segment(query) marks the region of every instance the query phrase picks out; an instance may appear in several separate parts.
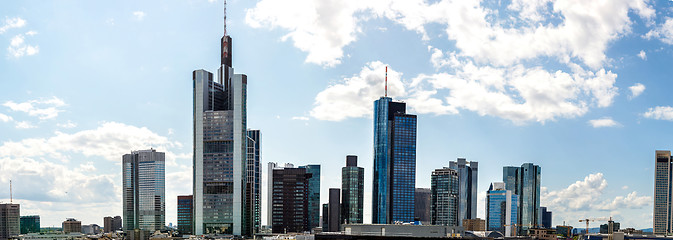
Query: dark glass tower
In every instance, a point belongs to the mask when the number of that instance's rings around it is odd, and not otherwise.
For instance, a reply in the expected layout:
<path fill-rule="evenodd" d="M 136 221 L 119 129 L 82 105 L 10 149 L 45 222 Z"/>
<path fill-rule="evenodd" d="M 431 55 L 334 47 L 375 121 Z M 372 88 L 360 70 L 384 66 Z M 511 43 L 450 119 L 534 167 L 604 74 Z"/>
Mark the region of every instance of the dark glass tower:
<path fill-rule="evenodd" d="M 342 206 L 341 213 L 342 219 L 339 223 L 354 224 L 359 224 L 363 223 L 364 186 L 364 168 L 357 166 L 357 156 L 350 155 L 346 157 L 347 159 L 347 166 L 342 168 L 342 198 L 341 202 Z"/>
<path fill-rule="evenodd" d="M 320 165 L 307 165 L 305 166 L 299 166 L 299 168 L 305 168 L 307 173 L 311 174 L 311 178 L 309 179 L 308 192 L 308 221 L 309 231 L 316 227 L 320 226 L 320 180 L 321 182 L 320 173 Z"/>
<path fill-rule="evenodd" d="M 519 234 L 523 234 L 530 228 L 536 228 L 541 226 L 540 209 L 540 176 L 541 170 L 540 166 L 529 163 L 524 163 L 520 168 L 508 166 L 503 167 L 503 182 L 505 182 L 505 189 L 512 191 L 519 197 L 518 222 L 518 229 Z"/>
<path fill-rule="evenodd" d="M 273 178 L 271 179 L 273 192 L 272 212 L 272 233 L 302 232 L 310 230 L 308 223 L 309 181 L 312 177 L 312 174 L 308 172 L 306 168 L 295 168 L 288 167 L 273 169 Z"/>
<path fill-rule="evenodd" d="M 193 235 L 193 195 L 188 195 L 186 196 L 178 196 L 177 201 L 177 210 L 178 232 L 182 235 Z"/>
<path fill-rule="evenodd" d="M 39 233 L 40 231 L 40 216 L 36 215 L 32 215 L 28 216 L 21 216 L 20 219 L 20 232 L 21 234 L 34 233 Z"/>
<path fill-rule="evenodd" d="M 244 211 L 245 217 L 250 224 L 246 224 L 247 228 L 244 232 L 249 233 L 258 233 L 261 226 L 261 164 L 260 166 L 261 158 L 261 134 L 260 130 L 247 130 L 247 134 L 248 142 L 247 147 L 246 188 L 246 195 L 245 204 L 246 210 Z"/>
<path fill-rule="evenodd" d="M 458 158 L 457 161 L 449 161 L 449 168 L 456 170 L 458 172 L 459 180 L 459 198 L 458 221 L 459 226 L 462 226 L 463 219 L 475 219 L 477 212 L 477 202 L 478 170 L 478 163 L 474 161 L 468 162 L 463 158 Z"/>
<path fill-rule="evenodd" d="M 374 103 L 374 163 L 372 220 L 373 224 L 384 224 L 396 222 L 410 222 L 414 220 L 415 169 L 416 163 L 416 134 L 417 120 L 415 115 L 406 114 L 406 104 L 402 102 L 394 102 L 388 97 L 382 97 Z"/>

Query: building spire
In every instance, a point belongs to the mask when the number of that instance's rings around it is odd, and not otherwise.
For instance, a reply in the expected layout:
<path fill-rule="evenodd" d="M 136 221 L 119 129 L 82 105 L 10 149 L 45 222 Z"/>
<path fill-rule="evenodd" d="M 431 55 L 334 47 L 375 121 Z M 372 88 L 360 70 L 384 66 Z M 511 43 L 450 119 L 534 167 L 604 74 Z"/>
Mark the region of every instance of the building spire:
<path fill-rule="evenodd" d="M 388 68 L 386 65 L 385 72 L 385 97 L 387 97 L 387 68 Z"/>
<path fill-rule="evenodd" d="M 226 15 L 226 0 L 223 0 L 224 4 L 224 35 L 226 38 L 227 34 Z"/>

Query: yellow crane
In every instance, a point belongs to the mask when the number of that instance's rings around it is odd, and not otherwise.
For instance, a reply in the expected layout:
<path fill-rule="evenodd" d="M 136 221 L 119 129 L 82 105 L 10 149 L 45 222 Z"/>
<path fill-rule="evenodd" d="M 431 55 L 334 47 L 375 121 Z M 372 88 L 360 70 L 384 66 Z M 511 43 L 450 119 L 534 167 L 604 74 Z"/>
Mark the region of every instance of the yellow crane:
<path fill-rule="evenodd" d="M 601 217 L 599 218 L 592 218 L 580 219 L 579 222 L 585 222 L 586 224 L 585 234 L 588 234 L 589 222 L 600 221 L 611 221 L 611 217 L 609 218 Z"/>

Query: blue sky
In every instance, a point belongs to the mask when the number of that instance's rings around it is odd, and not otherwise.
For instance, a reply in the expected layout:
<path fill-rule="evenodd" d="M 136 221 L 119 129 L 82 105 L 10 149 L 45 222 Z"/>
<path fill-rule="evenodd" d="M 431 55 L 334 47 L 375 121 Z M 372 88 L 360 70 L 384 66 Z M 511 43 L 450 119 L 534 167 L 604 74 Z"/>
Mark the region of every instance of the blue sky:
<path fill-rule="evenodd" d="M 263 163 L 322 164 L 322 202 L 327 201 L 327 188 L 340 186 L 340 170 L 347 154 L 357 154 L 366 172 L 365 220 L 370 221 L 372 149 L 372 103 L 383 94 L 384 67 L 389 66 L 389 96 L 408 103 L 409 111 L 418 115 L 417 187 L 429 187 L 430 172 L 459 157 L 479 162 L 479 217 L 483 217 L 485 192 L 491 182 L 502 180 L 502 166 L 531 162 L 542 166 L 542 205 L 553 211 L 553 223 L 578 225 L 579 218 L 612 216 L 625 227 L 649 228 L 652 222 L 653 168 L 654 150 L 672 148 L 667 132 L 673 124 L 670 95 L 673 55 L 673 15 L 670 1 L 621 0 L 609 1 L 556 0 L 468 1 L 379 0 L 373 1 L 309 0 L 228 1 L 227 29 L 233 40 L 234 71 L 248 75 L 248 127 L 263 131 Z M 191 72 L 196 69 L 214 71 L 218 66 L 219 40 L 223 32 L 222 0 L 108 1 L 24 1 L 3 3 L 0 12 L 0 173 L 0 200 L 9 202 L 9 179 L 14 183 L 14 201 L 22 204 L 22 215 L 40 214 L 44 226 L 58 226 L 67 216 L 102 225 L 102 217 L 121 214 L 121 154 L 151 147 L 167 152 L 167 222 L 176 222 L 176 195 L 191 194 L 192 102 Z"/>

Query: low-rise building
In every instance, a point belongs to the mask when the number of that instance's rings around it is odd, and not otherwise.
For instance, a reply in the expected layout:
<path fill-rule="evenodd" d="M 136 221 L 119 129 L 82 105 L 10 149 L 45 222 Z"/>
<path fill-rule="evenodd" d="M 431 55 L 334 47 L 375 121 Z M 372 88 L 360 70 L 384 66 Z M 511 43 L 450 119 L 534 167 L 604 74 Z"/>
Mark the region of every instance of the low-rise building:
<path fill-rule="evenodd" d="M 486 229 L 486 224 L 484 219 L 477 218 L 475 219 L 463 219 L 463 226 L 466 232 L 467 231 L 485 231 Z"/>
<path fill-rule="evenodd" d="M 67 219 L 62 224 L 62 229 L 65 234 L 72 233 L 82 233 L 81 222 L 73 218 L 69 218 Z"/>
<path fill-rule="evenodd" d="M 323 239 L 333 239 L 337 240 L 346 239 L 421 239 L 446 238 L 456 238 L 463 237 L 465 234 L 463 227 L 455 226 L 431 225 L 415 225 L 381 224 L 344 224 L 342 227 L 343 231 L 339 233 L 323 233 L 314 235 L 316 240 Z"/>

